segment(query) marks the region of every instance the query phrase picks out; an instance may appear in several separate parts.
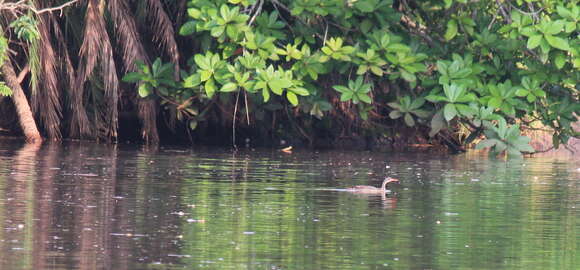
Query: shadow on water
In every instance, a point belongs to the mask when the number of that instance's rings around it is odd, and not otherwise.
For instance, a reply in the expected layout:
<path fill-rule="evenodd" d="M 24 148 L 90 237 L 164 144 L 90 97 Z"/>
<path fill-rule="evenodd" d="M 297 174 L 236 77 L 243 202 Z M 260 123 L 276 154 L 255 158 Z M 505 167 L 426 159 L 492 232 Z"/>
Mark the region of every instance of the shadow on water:
<path fill-rule="evenodd" d="M 573 158 L 541 157 L 515 161 L 490 160 L 480 153 L 473 152 L 457 156 L 415 154 L 352 152 L 299 152 L 289 155 L 278 152 L 258 151 L 234 152 L 221 149 L 139 149 L 134 147 L 75 143 L 20 146 L 0 141 L 0 269 L 339 269 L 571 269 L 580 264 L 578 253 L 579 161 Z M 403 180 L 392 194 L 372 195 L 336 191 L 352 185 L 379 185 L 386 174 Z"/>

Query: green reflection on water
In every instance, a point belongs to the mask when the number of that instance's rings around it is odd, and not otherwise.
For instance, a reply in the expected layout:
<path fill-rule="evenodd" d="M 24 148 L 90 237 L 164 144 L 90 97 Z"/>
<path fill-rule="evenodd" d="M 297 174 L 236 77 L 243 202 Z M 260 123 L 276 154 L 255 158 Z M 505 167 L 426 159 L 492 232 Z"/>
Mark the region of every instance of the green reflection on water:
<path fill-rule="evenodd" d="M 243 153 L 191 151 L 147 151 L 90 146 L 72 147 L 73 151 L 53 147 L 9 153 L 0 151 L 4 163 L 0 167 L 0 269 L 219 269 L 573 269 L 580 264 L 578 233 L 579 172 L 577 161 L 534 158 L 521 161 L 494 161 L 475 154 L 446 157 L 404 154 L 390 155 L 364 153 L 297 153 L 290 155 L 269 152 Z M 386 173 L 402 180 L 395 193 L 387 196 L 367 196 L 320 189 L 362 184 L 378 185 Z"/>

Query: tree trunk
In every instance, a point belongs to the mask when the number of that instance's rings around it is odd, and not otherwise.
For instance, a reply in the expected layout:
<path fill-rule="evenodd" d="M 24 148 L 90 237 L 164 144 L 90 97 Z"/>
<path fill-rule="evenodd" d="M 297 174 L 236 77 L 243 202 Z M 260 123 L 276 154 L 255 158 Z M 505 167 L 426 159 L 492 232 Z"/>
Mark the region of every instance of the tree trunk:
<path fill-rule="evenodd" d="M 9 59 L 7 58 L 2 66 L 2 71 L 6 84 L 11 88 L 13 92 L 12 99 L 14 103 L 17 113 L 21 127 L 25 136 L 27 142 L 34 143 L 41 142 L 42 138 L 39 132 L 30 107 L 27 99 L 15 73 L 14 69 Z"/>

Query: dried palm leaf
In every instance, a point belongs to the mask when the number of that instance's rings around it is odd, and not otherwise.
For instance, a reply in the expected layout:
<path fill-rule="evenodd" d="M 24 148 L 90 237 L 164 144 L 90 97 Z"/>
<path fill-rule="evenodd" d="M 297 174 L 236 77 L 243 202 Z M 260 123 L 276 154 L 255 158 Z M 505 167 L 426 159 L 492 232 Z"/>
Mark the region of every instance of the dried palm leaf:
<path fill-rule="evenodd" d="M 40 68 L 39 78 L 43 85 L 32 86 L 37 91 L 32 91 L 31 101 L 33 105 L 34 112 L 40 119 L 41 124 L 46 132 L 49 138 L 59 140 L 62 138 L 60 127 L 62 115 L 61 94 L 59 90 L 57 75 L 57 57 L 52 45 L 49 29 L 50 25 L 49 23 L 50 19 L 49 17 L 54 15 L 49 13 L 45 13 L 39 16 L 37 25 L 40 35 L 40 39 L 38 45 L 39 68 Z"/>
<path fill-rule="evenodd" d="M 120 0 L 111 0 L 108 7 L 117 33 L 119 37 L 118 42 L 122 48 L 122 57 L 126 71 L 136 71 L 135 61 L 140 61 L 149 64 L 150 62 L 142 43 L 135 23 L 135 20 L 128 7 L 126 1 Z M 134 100 L 138 99 L 138 114 L 142 124 L 142 136 L 147 143 L 156 144 L 159 140 L 157 128 L 157 105 L 155 100 L 139 98 L 134 90 L 130 95 Z"/>
<path fill-rule="evenodd" d="M 94 105 L 94 114 L 101 114 L 105 115 L 104 120 L 105 131 L 97 135 L 113 139 L 117 138 L 118 120 L 118 101 L 119 97 L 118 90 L 119 84 L 110 40 L 106 29 L 101 2 L 97 0 L 89 0 L 87 6 L 85 18 L 84 38 L 79 53 L 80 59 L 78 76 L 75 82 L 75 91 L 80 91 L 81 93 L 75 93 L 76 100 L 72 102 L 78 102 L 80 97 L 82 103 L 82 93 L 84 90 L 84 84 L 88 78 L 93 73 L 98 60 L 100 65 L 104 91 L 104 101 L 107 107 L 102 110 L 98 105 Z M 86 132 L 91 130 L 89 126 L 79 125 L 78 128 L 79 135 L 91 136 Z M 94 119 L 99 121 L 99 116 Z M 101 123 L 93 123 L 98 126 Z M 70 129 L 74 132 L 77 131 Z"/>
<path fill-rule="evenodd" d="M 147 0 L 148 10 L 147 14 L 153 25 L 154 41 L 159 43 L 160 46 L 165 49 L 167 54 L 171 59 L 171 61 L 174 65 L 175 80 L 179 79 L 179 53 L 177 43 L 175 39 L 175 32 L 169 16 L 165 11 L 161 0 Z"/>

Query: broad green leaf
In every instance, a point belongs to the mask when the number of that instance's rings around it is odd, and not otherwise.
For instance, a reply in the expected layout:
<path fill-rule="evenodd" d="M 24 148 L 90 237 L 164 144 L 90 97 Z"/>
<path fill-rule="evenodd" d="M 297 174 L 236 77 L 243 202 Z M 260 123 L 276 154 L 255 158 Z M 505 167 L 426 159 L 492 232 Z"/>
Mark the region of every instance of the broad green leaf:
<path fill-rule="evenodd" d="M 499 97 L 493 97 L 490 99 L 489 100 L 487 105 L 490 107 L 495 108 L 500 108 L 503 102 L 501 98 Z"/>
<path fill-rule="evenodd" d="M 402 115 L 403 114 L 399 111 L 396 110 L 392 111 L 389 113 L 389 117 L 392 119 L 397 119 L 401 117 Z"/>
<path fill-rule="evenodd" d="M 188 88 L 193 88 L 201 84 L 201 77 L 199 73 L 195 73 L 185 78 L 184 81 L 183 87 Z"/>
<path fill-rule="evenodd" d="M 137 72 L 132 72 L 125 74 L 125 76 L 121 79 L 125 82 L 131 83 L 135 83 L 140 81 L 142 80 L 144 76 L 141 74 Z"/>
<path fill-rule="evenodd" d="M 429 95 L 425 97 L 425 99 L 433 103 L 437 103 L 440 102 L 445 101 L 449 102 L 448 98 L 443 96 L 435 95 Z"/>
<path fill-rule="evenodd" d="M 216 90 L 216 88 L 215 83 L 213 79 L 209 79 L 211 80 L 206 81 L 204 85 L 205 91 L 208 97 L 212 97 Z"/>
<path fill-rule="evenodd" d="M 206 81 L 210 79 L 212 77 L 213 73 L 211 70 L 201 70 L 200 75 L 201 82 L 202 81 Z"/>
<path fill-rule="evenodd" d="M 225 26 L 216 26 L 212 28 L 210 32 L 211 36 L 216 37 L 216 38 L 221 36 L 225 31 Z"/>
<path fill-rule="evenodd" d="M 542 29 L 546 32 L 543 32 L 547 35 L 555 35 L 559 33 L 563 30 L 564 26 L 564 22 L 559 20 L 557 21 L 555 21 L 547 23 L 542 22 L 541 25 L 546 25 L 545 29 Z"/>
<path fill-rule="evenodd" d="M 507 149 L 508 156 L 511 158 L 522 158 L 522 153 L 515 148 L 510 146 L 508 146 Z"/>
<path fill-rule="evenodd" d="M 414 120 L 410 113 L 405 113 L 404 118 L 404 120 L 407 126 L 412 127 L 415 125 L 415 121 Z"/>
<path fill-rule="evenodd" d="M 530 37 L 529 38 L 527 44 L 527 48 L 529 49 L 533 49 L 539 46 L 542 39 L 542 35 L 534 35 Z"/>
<path fill-rule="evenodd" d="M 268 102 L 269 98 L 270 100 L 270 95 L 269 91 L 267 87 L 263 87 L 265 88 L 262 88 L 262 94 L 264 101 L 264 102 Z"/>
<path fill-rule="evenodd" d="M 179 35 L 186 36 L 193 34 L 195 32 L 197 23 L 196 21 L 189 21 L 185 23 L 179 28 Z"/>
<path fill-rule="evenodd" d="M 287 91 L 286 94 L 286 96 L 288 100 L 293 106 L 297 106 L 299 103 L 297 96 L 293 92 Z"/>
<path fill-rule="evenodd" d="M 393 43 L 388 46 L 387 49 L 388 52 L 401 53 L 410 52 L 411 50 L 409 47 L 403 44 L 399 43 Z"/>
<path fill-rule="evenodd" d="M 410 73 L 404 69 L 400 69 L 401 75 L 401 77 L 405 80 L 409 82 L 415 82 L 416 80 L 416 76 L 414 74 Z"/>
<path fill-rule="evenodd" d="M 195 130 L 197 128 L 198 122 L 194 120 L 192 120 L 189 122 L 189 126 L 191 130 Z"/>
<path fill-rule="evenodd" d="M 340 85 L 336 85 L 332 87 L 337 91 L 341 93 L 351 92 L 351 90 L 344 86 Z"/>
<path fill-rule="evenodd" d="M 188 8 L 188 10 L 187 11 L 189 16 L 195 19 L 199 19 L 200 18 L 202 13 L 201 12 L 199 9 L 193 8 Z"/>
<path fill-rule="evenodd" d="M 444 116 L 446 120 L 447 121 L 449 122 L 451 120 L 457 115 L 457 111 L 455 105 L 451 103 L 449 103 L 445 105 L 444 110 Z"/>
<path fill-rule="evenodd" d="M 467 105 L 461 104 L 455 104 L 455 106 L 457 110 L 459 113 L 460 114 L 467 117 L 471 117 L 477 113 L 475 109 Z"/>
<path fill-rule="evenodd" d="M 441 109 L 440 111 L 437 112 L 433 117 L 430 124 L 431 128 L 429 135 L 431 137 L 435 136 L 444 126 L 445 128 L 446 123 L 444 119 L 443 113 Z"/>
<path fill-rule="evenodd" d="M 551 46 L 558 49 L 566 51 L 570 51 L 571 50 L 570 48 L 567 40 L 556 36 L 546 35 L 544 36 L 546 40 L 550 45 Z"/>
<path fill-rule="evenodd" d="M 342 93 L 340 100 L 342 102 L 348 101 L 352 99 L 353 97 L 353 92 L 344 92 L 346 93 Z"/>
<path fill-rule="evenodd" d="M 150 95 L 152 90 L 150 85 L 148 83 L 144 83 L 140 85 L 138 89 L 138 93 L 140 97 L 144 98 Z"/>
<path fill-rule="evenodd" d="M 366 73 L 369 68 L 369 66 L 367 65 L 360 65 L 357 70 L 356 74 L 358 75 L 362 75 L 362 74 Z"/>
<path fill-rule="evenodd" d="M 428 118 L 426 117 L 430 116 L 431 112 L 426 110 L 422 110 L 418 109 L 420 110 L 415 110 L 410 113 L 412 113 L 418 117 L 423 118 Z"/>
<path fill-rule="evenodd" d="M 308 90 L 302 87 L 296 87 L 289 89 L 296 94 L 302 96 L 308 96 L 310 94 Z"/>
<path fill-rule="evenodd" d="M 237 85 L 234 83 L 226 83 L 221 87 L 220 92 L 232 92 L 237 90 Z"/>
<path fill-rule="evenodd" d="M 444 36 L 445 40 L 449 41 L 453 39 L 457 34 L 458 30 L 457 21 L 453 19 L 450 19 L 447 24 L 447 28 L 446 32 Z"/>
<path fill-rule="evenodd" d="M 196 54 L 194 57 L 194 60 L 197 65 L 202 69 L 208 70 L 212 68 L 211 67 L 210 63 L 205 56 L 200 54 Z"/>
<path fill-rule="evenodd" d="M 563 53 L 559 52 L 558 52 L 555 57 L 554 62 L 555 66 L 559 69 L 562 69 L 566 63 L 566 57 Z"/>
<path fill-rule="evenodd" d="M 523 88 L 519 88 L 516 92 L 516 96 L 523 97 L 528 95 L 529 93 L 529 91 Z"/>
<path fill-rule="evenodd" d="M 382 76 L 384 71 L 379 67 L 377 66 L 370 66 L 370 68 L 371 72 L 378 76 Z"/>
<path fill-rule="evenodd" d="M 535 149 L 531 146 L 529 145 L 530 139 L 529 137 L 523 136 L 518 136 L 520 137 L 516 139 L 518 140 L 513 141 L 513 146 L 522 152 L 527 152 L 531 153 L 535 152 Z"/>
<path fill-rule="evenodd" d="M 475 149 L 481 149 L 495 146 L 497 144 L 498 140 L 494 139 L 487 139 L 482 141 L 475 146 Z"/>
<path fill-rule="evenodd" d="M 358 99 L 359 99 L 363 102 L 368 103 L 366 104 L 371 104 L 372 102 L 371 98 L 366 94 L 364 93 L 357 93 L 357 95 Z"/>
<path fill-rule="evenodd" d="M 278 79 L 273 79 L 268 82 L 268 85 L 275 94 L 280 95 L 281 95 L 283 90 L 292 86 L 292 82 L 286 79 L 280 78 L 276 78 Z"/>
<path fill-rule="evenodd" d="M 415 110 L 421 107 L 425 103 L 425 99 L 420 97 L 413 100 L 413 101 L 409 107 L 410 110 Z"/>
<path fill-rule="evenodd" d="M 378 1 L 376 0 L 361 0 L 354 2 L 355 9 L 356 8 L 362 12 L 367 13 L 374 11 Z"/>

